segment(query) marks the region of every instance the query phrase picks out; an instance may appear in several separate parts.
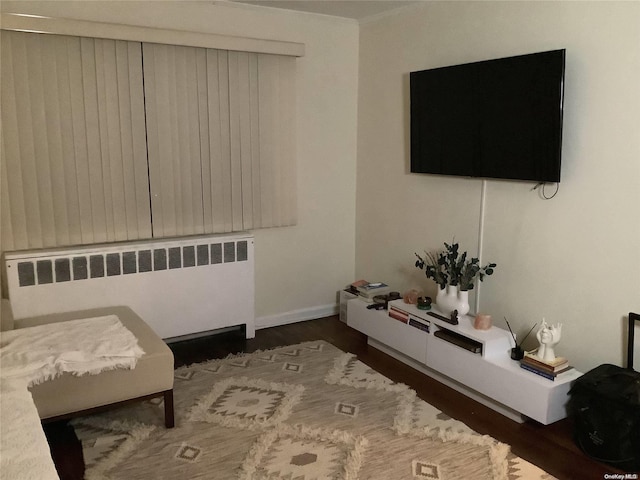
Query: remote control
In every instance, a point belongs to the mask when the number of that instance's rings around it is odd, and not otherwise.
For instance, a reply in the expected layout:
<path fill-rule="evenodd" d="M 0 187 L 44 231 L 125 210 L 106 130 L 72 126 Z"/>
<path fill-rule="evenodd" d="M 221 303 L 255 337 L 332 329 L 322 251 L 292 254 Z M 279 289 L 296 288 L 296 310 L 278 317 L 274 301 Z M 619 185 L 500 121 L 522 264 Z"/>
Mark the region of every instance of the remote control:
<path fill-rule="evenodd" d="M 369 305 L 365 308 L 370 309 L 380 310 L 385 309 L 385 304 L 383 303 L 374 303 L 370 305 Z"/>

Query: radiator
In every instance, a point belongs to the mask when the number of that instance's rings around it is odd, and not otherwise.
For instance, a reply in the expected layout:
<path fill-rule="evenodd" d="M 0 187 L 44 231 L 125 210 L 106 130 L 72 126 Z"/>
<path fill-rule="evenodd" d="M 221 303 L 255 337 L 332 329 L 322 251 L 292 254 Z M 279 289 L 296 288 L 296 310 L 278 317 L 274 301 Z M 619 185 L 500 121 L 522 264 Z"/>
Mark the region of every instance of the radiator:
<path fill-rule="evenodd" d="M 99 307 L 122 305 L 129 306 L 148 323 L 159 336 L 166 339 L 239 325 L 246 327 L 246 338 L 255 337 L 254 316 L 254 240 L 251 234 L 211 235 L 109 244 L 58 249 L 11 252 L 5 253 L 6 277 L 9 297 L 16 322 L 27 317 Z"/>

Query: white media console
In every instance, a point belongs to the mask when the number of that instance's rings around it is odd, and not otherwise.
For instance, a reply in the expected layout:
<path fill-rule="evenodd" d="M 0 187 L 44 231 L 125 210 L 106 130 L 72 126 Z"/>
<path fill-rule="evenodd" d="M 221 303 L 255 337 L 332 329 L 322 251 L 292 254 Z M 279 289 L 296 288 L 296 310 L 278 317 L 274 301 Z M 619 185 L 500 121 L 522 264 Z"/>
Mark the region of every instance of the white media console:
<path fill-rule="evenodd" d="M 367 335 L 369 344 L 518 422 L 522 422 L 528 417 L 546 425 L 567 417 L 566 406 L 571 382 L 582 374 L 575 370 L 566 373 L 552 381 L 522 369 L 518 362 L 509 358 L 513 340 L 508 331 L 495 327 L 488 330 L 476 330 L 473 326 L 473 317 L 463 316 L 456 326 L 428 315 L 427 311 L 419 310 L 415 305 L 405 304 L 403 300 L 389 301 L 389 310 L 366 309 L 370 304 L 356 298 L 347 301 L 347 324 Z M 402 320 L 390 317 L 391 310 Z M 435 308 L 434 313 L 441 313 Z"/>

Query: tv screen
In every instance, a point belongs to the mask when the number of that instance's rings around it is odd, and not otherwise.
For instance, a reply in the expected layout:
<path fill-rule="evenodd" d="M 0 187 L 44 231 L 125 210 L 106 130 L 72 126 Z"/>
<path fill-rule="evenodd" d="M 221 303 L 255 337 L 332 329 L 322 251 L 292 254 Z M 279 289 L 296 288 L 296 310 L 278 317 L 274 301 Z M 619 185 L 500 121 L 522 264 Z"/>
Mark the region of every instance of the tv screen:
<path fill-rule="evenodd" d="M 421 173 L 547 182 L 560 182 L 565 49 L 411 72 L 410 76 L 411 152 L 411 172 Z"/>

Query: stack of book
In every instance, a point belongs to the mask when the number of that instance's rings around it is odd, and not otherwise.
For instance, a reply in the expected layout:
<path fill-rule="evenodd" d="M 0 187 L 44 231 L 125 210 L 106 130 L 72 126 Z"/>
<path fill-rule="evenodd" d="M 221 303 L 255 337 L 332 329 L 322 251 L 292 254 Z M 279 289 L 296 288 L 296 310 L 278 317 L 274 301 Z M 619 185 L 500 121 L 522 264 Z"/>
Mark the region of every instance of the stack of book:
<path fill-rule="evenodd" d="M 375 283 L 369 283 L 357 287 L 358 295 L 364 300 L 368 302 L 373 302 L 373 298 L 378 295 L 384 295 L 388 294 L 391 290 L 389 286 L 381 282 Z"/>
<path fill-rule="evenodd" d="M 390 317 L 402 322 L 403 323 L 408 323 L 409 321 L 409 313 L 394 306 L 390 306 L 389 309 L 388 314 Z"/>
<path fill-rule="evenodd" d="M 571 371 L 573 367 L 569 365 L 568 360 L 563 357 L 557 357 L 552 361 L 545 361 L 537 357 L 534 350 L 533 352 L 526 352 L 520 363 L 521 368 L 553 381 L 564 373 Z"/>
<path fill-rule="evenodd" d="M 357 295 L 359 294 L 358 289 L 358 287 L 360 287 L 364 285 L 367 285 L 369 282 L 365 280 L 357 280 L 349 285 L 345 290 L 352 294 Z"/>

